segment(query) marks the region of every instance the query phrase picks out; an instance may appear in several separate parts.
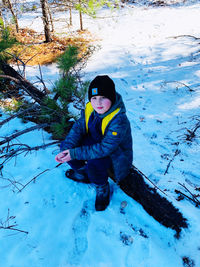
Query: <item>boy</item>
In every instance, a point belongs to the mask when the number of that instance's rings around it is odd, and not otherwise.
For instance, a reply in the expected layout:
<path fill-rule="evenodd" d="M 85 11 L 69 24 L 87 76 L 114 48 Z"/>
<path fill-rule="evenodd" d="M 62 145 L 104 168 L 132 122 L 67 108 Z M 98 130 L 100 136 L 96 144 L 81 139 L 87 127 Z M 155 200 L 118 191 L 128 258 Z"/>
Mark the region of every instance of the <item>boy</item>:
<path fill-rule="evenodd" d="M 73 126 L 66 138 L 61 144 L 61 152 L 55 157 L 56 161 L 62 163 L 67 162 L 72 168 L 65 173 L 67 177 L 75 181 L 86 183 L 93 183 L 96 188 L 96 193 L 95 210 L 100 211 L 105 210 L 109 204 L 110 198 L 110 189 L 108 181 L 108 172 L 113 172 L 116 181 L 119 182 L 128 175 L 130 169 L 132 164 L 132 140 L 130 124 L 126 114 L 125 106 L 120 95 L 115 90 L 115 83 L 106 75 L 101 76 L 97 76 L 90 84 L 88 92 L 88 98 L 90 102 L 87 103 L 84 111 L 82 111 L 81 117 Z"/>

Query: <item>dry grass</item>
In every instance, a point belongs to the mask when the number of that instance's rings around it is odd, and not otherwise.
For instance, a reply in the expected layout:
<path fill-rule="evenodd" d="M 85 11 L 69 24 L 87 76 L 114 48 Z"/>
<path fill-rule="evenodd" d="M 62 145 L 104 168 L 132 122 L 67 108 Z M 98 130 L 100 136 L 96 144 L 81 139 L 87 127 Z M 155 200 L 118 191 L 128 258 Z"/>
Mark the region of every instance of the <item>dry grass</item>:
<path fill-rule="evenodd" d="M 54 62 L 57 58 L 59 56 L 66 50 L 67 46 L 72 45 L 77 45 L 80 49 L 80 56 L 86 52 L 88 48 L 94 40 L 93 40 L 91 35 L 87 32 L 77 32 L 76 36 L 70 37 L 61 38 L 54 36 L 52 36 L 53 41 L 49 43 L 45 43 L 45 38 L 43 34 L 37 34 L 34 30 L 28 29 L 20 29 L 19 33 L 17 33 L 12 30 L 12 33 L 20 44 L 16 45 L 9 49 L 9 53 L 13 54 L 21 60 L 28 65 L 36 65 L 40 64 L 41 65 L 48 64 Z"/>

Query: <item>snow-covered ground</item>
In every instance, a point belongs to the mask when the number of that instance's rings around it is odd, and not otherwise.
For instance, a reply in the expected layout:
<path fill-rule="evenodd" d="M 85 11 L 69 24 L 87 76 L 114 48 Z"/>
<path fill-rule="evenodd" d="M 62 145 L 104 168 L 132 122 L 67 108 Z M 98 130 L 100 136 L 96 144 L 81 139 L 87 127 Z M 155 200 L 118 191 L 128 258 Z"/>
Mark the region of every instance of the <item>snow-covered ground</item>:
<path fill-rule="evenodd" d="M 150 8 L 139 6 L 131 6 L 118 10 L 111 14 L 104 9 L 95 20 L 85 17 L 84 22 L 85 27 L 99 38 L 100 49 L 92 55 L 85 70 L 85 79 L 92 80 L 97 74 L 108 74 L 115 81 L 117 90 L 123 97 L 132 128 L 134 157 L 134 165 L 144 173 L 159 187 L 167 193 L 167 197 L 183 214 L 188 219 L 189 228 L 182 231 L 181 238 L 176 240 L 173 231 L 162 226 L 144 211 L 141 205 L 128 197 L 110 180 L 113 191 L 110 205 L 104 212 L 94 211 L 95 190 L 90 186 L 76 183 L 65 178 L 66 165 L 56 168 L 55 155 L 59 150 L 57 146 L 20 156 L 7 163 L 2 170 L 3 175 L 0 179 L 0 221 L 3 226 L 17 224 L 16 228 L 27 232 L 0 229 L 0 267 L 70 267 L 74 266 L 87 267 L 159 267 L 200 266 L 200 210 L 187 200 L 177 201 L 176 189 L 188 194 L 179 183 L 185 184 L 187 188 L 196 194 L 195 187 L 200 187 L 200 150 L 199 129 L 193 142 L 185 142 L 187 131 L 193 129 L 197 121 L 195 116 L 200 115 L 200 58 L 199 53 L 200 23 L 200 5 L 197 1 L 192 5 L 155 8 Z M 14 142 L 28 143 L 32 146 L 50 142 L 52 136 L 42 131 L 28 133 Z M 6 136 L 25 127 L 18 118 L 0 128 L 0 137 Z M 59 74 L 56 65 L 42 67 L 43 75 L 49 86 L 57 79 Z M 21 25 L 31 25 L 36 29 L 37 18 L 33 22 L 26 16 L 20 20 Z M 30 68 L 27 77 L 33 80 L 39 72 L 38 68 Z M 35 181 L 26 186 L 20 193 L 19 190 L 35 176 Z M 128 202 L 122 213 L 120 208 L 123 201 Z M 78 27 L 78 20 L 74 22 L 74 28 Z M 35 124 L 28 122 L 27 127 Z M 5 113 L 0 119 L 6 118 Z"/>

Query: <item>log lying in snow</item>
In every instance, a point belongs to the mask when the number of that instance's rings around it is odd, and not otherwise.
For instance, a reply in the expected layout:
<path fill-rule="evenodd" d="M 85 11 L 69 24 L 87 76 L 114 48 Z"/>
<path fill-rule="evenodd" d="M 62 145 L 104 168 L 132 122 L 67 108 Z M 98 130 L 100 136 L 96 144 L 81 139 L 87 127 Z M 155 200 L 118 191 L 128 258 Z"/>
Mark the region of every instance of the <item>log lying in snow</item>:
<path fill-rule="evenodd" d="M 35 100 L 40 103 L 42 99 L 43 98 L 44 98 L 46 94 L 38 89 L 31 83 L 23 77 L 13 68 L 8 64 L 5 62 L 1 60 L 0 61 L 0 68 L 8 78 L 14 78 L 16 82 L 19 86 L 22 86 L 25 91 Z"/>
<path fill-rule="evenodd" d="M 160 223 L 166 227 L 168 227 L 176 231 L 176 237 L 179 238 L 180 234 L 182 228 L 188 228 L 187 220 L 183 216 L 178 209 L 173 206 L 173 204 L 159 194 L 155 188 L 151 188 L 144 180 L 144 175 L 140 172 L 133 166 L 130 173 L 124 180 L 120 182 L 119 186 L 125 193 L 138 202 L 139 202 L 148 213 L 149 214 Z"/>

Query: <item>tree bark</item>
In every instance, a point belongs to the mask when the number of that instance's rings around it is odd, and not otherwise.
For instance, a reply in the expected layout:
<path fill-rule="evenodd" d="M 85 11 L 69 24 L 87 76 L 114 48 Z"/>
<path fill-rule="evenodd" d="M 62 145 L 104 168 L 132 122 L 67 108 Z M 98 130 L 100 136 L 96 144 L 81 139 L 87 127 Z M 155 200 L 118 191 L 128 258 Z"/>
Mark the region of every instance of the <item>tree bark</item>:
<path fill-rule="evenodd" d="M 70 5 L 69 9 L 70 17 L 69 22 L 70 20 L 70 26 L 72 26 L 72 7 Z"/>
<path fill-rule="evenodd" d="M 15 23 L 17 33 L 18 31 L 19 33 L 19 28 L 17 15 L 14 13 L 14 10 L 12 4 L 10 0 L 7 0 L 8 6 L 11 12 Z"/>
<path fill-rule="evenodd" d="M 24 78 L 16 71 L 9 65 L 6 63 L 0 60 L 0 69 L 6 74 L 4 75 L 10 76 L 15 79 L 19 86 L 22 86 L 23 88 L 36 102 L 41 103 L 41 101 L 46 95 L 46 94 L 36 88 L 34 85 Z"/>
<path fill-rule="evenodd" d="M 81 8 L 81 0 L 79 0 L 80 8 L 79 12 L 80 24 L 80 30 L 83 31 L 83 22 Z"/>
<path fill-rule="evenodd" d="M 42 18 L 44 26 L 45 42 L 51 42 L 52 40 L 51 36 L 50 25 L 48 15 L 48 4 L 47 0 L 40 0 L 42 11 Z"/>
<path fill-rule="evenodd" d="M 47 5 L 48 9 L 49 19 L 50 17 L 51 28 L 51 32 L 54 32 L 54 28 L 53 19 L 51 11 L 49 7 L 49 5 Z"/>
<path fill-rule="evenodd" d="M 6 0 L 2 0 L 3 5 L 6 6 Z"/>

